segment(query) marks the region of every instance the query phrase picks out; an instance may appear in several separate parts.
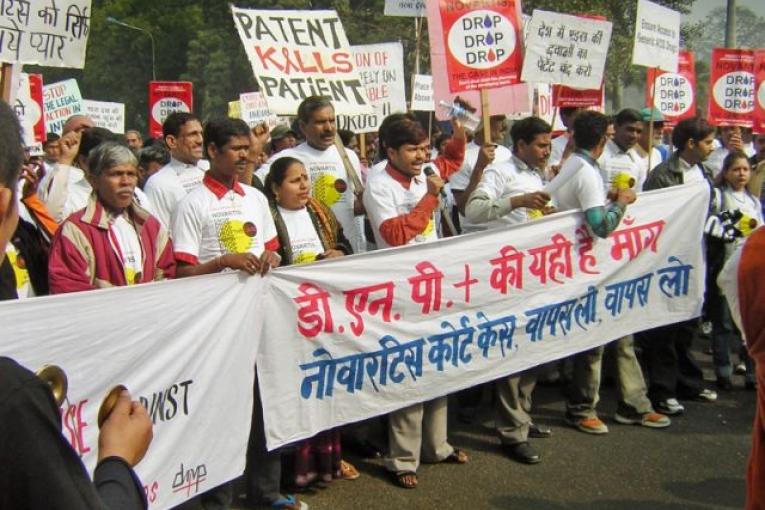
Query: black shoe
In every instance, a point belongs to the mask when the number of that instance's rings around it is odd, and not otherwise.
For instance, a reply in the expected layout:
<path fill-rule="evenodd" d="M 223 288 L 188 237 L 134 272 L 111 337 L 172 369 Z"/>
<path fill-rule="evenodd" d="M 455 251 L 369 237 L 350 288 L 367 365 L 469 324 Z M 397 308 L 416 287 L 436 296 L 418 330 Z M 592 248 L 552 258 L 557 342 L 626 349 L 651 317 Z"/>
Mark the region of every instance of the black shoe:
<path fill-rule="evenodd" d="M 541 458 L 539 453 L 527 442 L 522 442 L 510 445 L 506 445 L 505 448 L 510 457 L 519 462 L 527 464 L 535 464 L 540 462 Z"/>
<path fill-rule="evenodd" d="M 551 428 L 541 425 L 533 423 L 529 423 L 529 429 L 528 436 L 532 438 L 547 438 L 551 437 L 552 433 Z"/>
<path fill-rule="evenodd" d="M 730 391 L 734 388 L 731 379 L 728 377 L 717 377 L 716 384 L 717 388 L 723 391 Z"/>

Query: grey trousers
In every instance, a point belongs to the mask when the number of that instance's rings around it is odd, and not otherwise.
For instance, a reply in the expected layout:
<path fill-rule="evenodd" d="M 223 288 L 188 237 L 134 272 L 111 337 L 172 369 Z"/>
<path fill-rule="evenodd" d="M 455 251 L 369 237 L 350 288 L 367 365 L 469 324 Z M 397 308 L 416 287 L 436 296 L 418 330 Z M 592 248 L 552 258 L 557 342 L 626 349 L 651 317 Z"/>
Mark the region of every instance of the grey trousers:
<path fill-rule="evenodd" d="M 425 462 L 440 462 L 453 453 L 455 449 L 447 442 L 447 397 L 442 397 L 426 402 L 410 406 L 391 413 L 388 417 L 389 437 L 389 454 L 385 461 L 386 468 L 390 471 L 396 472 L 409 471 L 416 472 L 421 460 Z"/>
<path fill-rule="evenodd" d="M 495 411 L 495 428 L 503 445 L 510 445 L 528 441 L 529 426 L 531 422 L 530 412 L 532 403 L 532 395 L 537 379 L 537 369 L 530 369 L 496 381 L 495 386 L 496 390 Z"/>
<path fill-rule="evenodd" d="M 636 357 L 634 349 L 634 339 L 632 335 L 628 335 L 608 344 L 615 349 L 615 356 L 620 396 L 618 407 L 619 412 L 638 414 L 642 414 L 653 411 L 651 403 L 647 396 L 647 389 L 640 365 Z M 567 412 L 568 416 L 575 419 L 597 417 L 596 406 L 599 399 L 599 391 L 601 375 L 601 365 L 604 346 L 580 353 L 574 356 L 573 378 L 567 403 Z"/>

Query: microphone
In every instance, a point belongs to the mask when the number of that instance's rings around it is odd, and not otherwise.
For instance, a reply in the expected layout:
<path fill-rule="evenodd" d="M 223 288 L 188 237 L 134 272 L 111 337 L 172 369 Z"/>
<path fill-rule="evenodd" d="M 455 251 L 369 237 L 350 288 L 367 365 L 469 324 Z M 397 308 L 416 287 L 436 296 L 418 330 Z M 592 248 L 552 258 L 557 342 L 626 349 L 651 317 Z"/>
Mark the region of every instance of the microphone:
<path fill-rule="evenodd" d="M 423 171 L 425 175 L 429 177 L 430 176 L 435 175 L 435 172 L 431 166 L 425 166 Z M 447 198 L 446 193 L 443 187 L 439 190 L 440 197 L 441 196 L 445 201 Z"/>

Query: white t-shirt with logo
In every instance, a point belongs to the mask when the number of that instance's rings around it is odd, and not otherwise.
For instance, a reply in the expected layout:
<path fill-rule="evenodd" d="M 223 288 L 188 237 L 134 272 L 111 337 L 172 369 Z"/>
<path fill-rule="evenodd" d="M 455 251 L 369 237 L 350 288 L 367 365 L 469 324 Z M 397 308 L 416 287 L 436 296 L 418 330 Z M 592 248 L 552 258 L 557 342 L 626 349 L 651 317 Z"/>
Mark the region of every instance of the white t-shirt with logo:
<path fill-rule="evenodd" d="M 111 225 L 112 239 L 115 242 L 118 254 L 121 258 L 126 279 L 128 285 L 132 285 L 139 282 L 143 268 L 143 253 L 141 244 L 136 230 L 133 224 L 126 218 L 124 214 L 120 214 L 113 221 Z"/>
<path fill-rule="evenodd" d="M 264 165 L 258 169 L 257 175 L 264 183 L 273 161 L 282 157 L 292 157 L 301 161 L 306 168 L 311 185 L 311 196 L 332 210 L 343 229 L 345 235 L 351 243 L 354 253 L 360 253 L 366 251 L 366 241 L 364 236 L 363 227 L 359 228 L 360 223 L 356 221 L 353 208 L 355 196 L 353 192 L 353 186 L 337 148 L 334 144 L 324 151 L 313 148 L 305 142 L 296 147 L 284 150 L 276 154 Z M 346 151 L 352 166 L 360 176 L 360 163 L 356 154 L 352 151 Z"/>
<path fill-rule="evenodd" d="M 628 174 L 635 180 L 634 185 L 630 188 L 636 191 L 641 191 L 644 183 L 647 177 L 647 160 L 645 163 L 634 148 L 624 151 L 612 140 L 608 140 L 602 154 L 598 160 L 600 167 L 603 180 L 607 190 L 614 187 L 614 180 L 620 174 Z"/>
<path fill-rule="evenodd" d="M 315 261 L 317 256 L 324 252 L 324 248 L 307 208 L 306 207 L 296 210 L 286 209 L 279 206 L 278 209 L 286 226 L 293 258 L 292 263 L 297 264 L 309 263 Z"/>
<path fill-rule="evenodd" d="M 239 193 L 233 189 L 228 191 L 220 198 L 205 184 L 191 191 L 179 204 L 173 216 L 173 242 L 177 259 L 191 264 L 204 263 L 222 255 L 249 252 L 259 257 L 267 246 L 275 242 L 276 230 L 266 197 L 258 190 L 246 185 L 238 184 Z"/>
<path fill-rule="evenodd" d="M 412 179 L 408 190 L 401 183 L 397 181 L 386 171 L 370 174 L 363 199 L 367 214 L 373 230 L 378 248 L 392 247 L 382 237 L 379 232 L 380 226 L 385 221 L 411 212 L 427 192 L 427 185 L 425 177 L 421 175 Z M 437 230 L 435 226 L 435 217 L 433 213 L 423 232 L 411 239 L 407 244 L 414 244 L 434 241 L 438 239 Z"/>
<path fill-rule="evenodd" d="M 195 165 L 188 164 L 172 158 L 171 161 L 150 177 L 146 183 L 144 190 L 151 204 L 153 213 L 174 237 L 171 220 L 178 203 L 190 192 L 199 186 L 204 176 L 206 165 L 201 160 Z"/>
<path fill-rule="evenodd" d="M 449 180 L 449 186 L 451 190 L 459 191 L 463 191 L 468 188 L 470 181 L 481 147 L 474 142 L 471 142 L 466 145 L 465 157 L 459 171 L 452 175 Z M 512 157 L 512 153 L 508 148 L 498 144 L 495 150 L 495 157 L 491 165 L 509 162 Z M 461 213 L 459 216 L 461 229 L 464 233 L 478 231 L 487 229 L 486 225 L 470 223 Z"/>
<path fill-rule="evenodd" d="M 573 153 L 564 163 L 559 173 L 550 183 L 545 186 L 545 191 L 551 195 L 553 204 L 557 211 L 563 211 L 578 209 L 585 211 L 594 207 L 605 206 L 606 200 L 605 186 L 599 170 L 578 154 Z"/>
<path fill-rule="evenodd" d="M 542 175 L 537 171 L 529 167 L 514 156 L 510 161 L 491 165 L 484 171 L 482 179 L 474 192 L 483 192 L 493 201 L 501 198 L 509 201 L 512 197 L 543 190 L 544 182 Z M 490 229 L 512 224 L 524 223 L 532 219 L 529 208 L 520 207 L 510 211 L 510 213 L 495 221 L 489 222 L 485 226 Z"/>

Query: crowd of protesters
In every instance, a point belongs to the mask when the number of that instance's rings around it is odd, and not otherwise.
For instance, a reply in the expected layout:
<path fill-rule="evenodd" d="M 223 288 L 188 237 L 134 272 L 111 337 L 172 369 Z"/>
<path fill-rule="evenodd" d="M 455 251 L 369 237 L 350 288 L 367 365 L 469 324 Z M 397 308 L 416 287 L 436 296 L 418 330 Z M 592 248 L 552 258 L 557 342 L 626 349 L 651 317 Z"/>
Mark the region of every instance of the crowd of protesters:
<path fill-rule="evenodd" d="M 509 458 L 530 465 L 542 460 L 530 439 L 550 437 L 552 430 L 533 420 L 533 391 L 538 379 L 565 385 L 566 423 L 584 433 L 605 435 L 610 429 L 597 410 L 604 354 L 610 352 L 615 359 L 618 399 L 615 423 L 661 429 L 671 426 L 671 417 L 685 412 L 684 400 L 715 402 L 718 391 L 731 391 L 739 374 L 746 390 L 757 390 L 756 367 L 717 279 L 736 250 L 763 222 L 763 190 L 765 182 L 765 135 L 738 128 L 717 129 L 698 116 L 669 127 L 653 109 L 623 109 L 611 118 L 595 111 L 564 107 L 560 112 L 566 130 L 557 134 L 545 120 L 532 116 L 509 123 L 503 114 L 490 116 L 488 130 L 467 131 L 456 117 L 444 127 L 446 134 L 429 133 L 413 114 L 395 113 L 384 119 L 375 138 L 336 130 L 334 106 L 324 97 L 309 97 L 300 103 L 293 125 L 249 127 L 243 120 L 228 118 L 201 119 L 192 113 L 173 112 L 165 119 L 162 138 L 146 140 L 134 129 L 121 136 L 98 127 L 87 116 L 75 115 L 66 122 L 61 135 L 48 134 L 43 155 L 25 155 L 24 161 L 3 160 L 1 212 L 18 208 L 18 225 L 3 222 L 9 240 L 0 268 L 0 298 L 10 299 L 122 286 L 227 271 L 264 275 L 274 268 L 385 248 L 431 242 L 439 238 L 522 223 L 559 211 L 580 210 L 591 236 L 604 238 L 614 231 L 640 192 L 704 181 L 712 192 L 703 246 L 708 262 L 704 317 L 625 336 L 562 361 L 518 373 L 458 394 L 458 418 L 470 424 L 485 389 L 494 395 L 496 432 Z M 246 474 L 247 500 L 252 504 L 288 509 L 307 508 L 292 492 L 361 476 L 343 456 L 343 444 L 365 455 L 382 456 L 395 486 L 416 489 L 420 462 L 469 464 L 469 453 L 448 443 L 446 396 L 404 408 L 376 420 L 382 433 L 374 437 L 370 423 L 325 431 L 308 440 L 270 453 L 265 446 L 262 406 L 256 379 Z M 708 387 L 691 347 L 698 337 L 708 337 L 716 376 L 715 389 Z M 149 444 L 131 446 L 131 453 L 116 453 L 124 472 L 115 484 L 131 494 L 137 481 L 131 470 Z M 228 483 L 199 496 L 203 508 L 228 508 L 233 497 Z M 12 151 L 15 138 L 2 129 L 4 151 Z M 126 497 L 113 508 L 131 508 L 143 502 Z M 136 407 L 125 394 L 123 405 Z"/>

